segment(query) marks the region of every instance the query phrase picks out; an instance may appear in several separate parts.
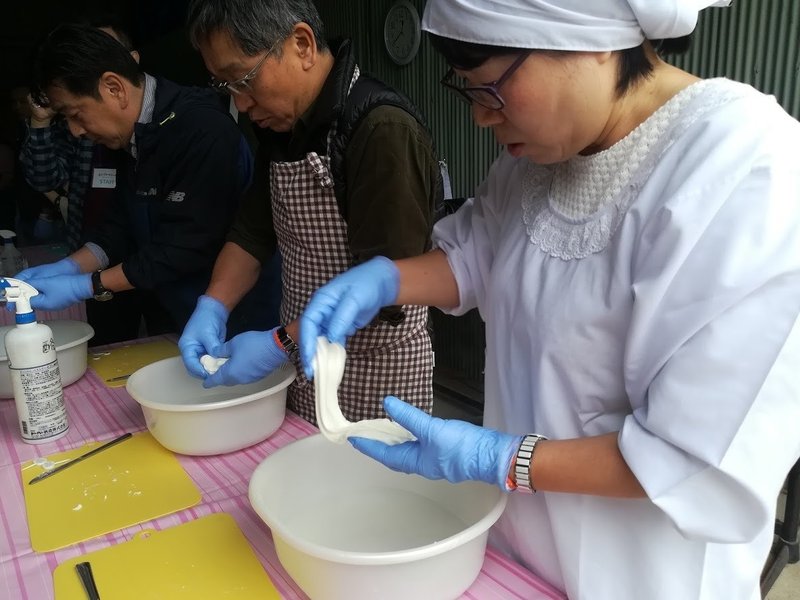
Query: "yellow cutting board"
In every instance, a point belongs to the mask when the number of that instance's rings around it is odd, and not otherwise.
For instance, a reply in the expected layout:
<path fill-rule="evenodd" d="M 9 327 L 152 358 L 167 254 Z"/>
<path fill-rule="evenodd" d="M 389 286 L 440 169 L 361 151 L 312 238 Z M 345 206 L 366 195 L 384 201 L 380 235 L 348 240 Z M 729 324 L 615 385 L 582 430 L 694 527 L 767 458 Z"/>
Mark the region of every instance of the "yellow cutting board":
<path fill-rule="evenodd" d="M 164 340 L 122 346 L 101 352 L 88 351 L 88 364 L 98 375 L 108 387 L 120 387 L 125 386 L 128 377 L 137 370 L 145 366 L 160 360 L 179 355 L 179 348 L 174 342 Z"/>
<path fill-rule="evenodd" d="M 225 513 L 216 513 L 166 530 L 141 533 L 133 540 L 66 561 L 56 568 L 53 575 L 56 600 L 86 600 L 86 595 L 75 568 L 76 563 L 88 561 L 101 599 L 125 600 L 279 600 L 280 596 L 233 518 Z"/>
<path fill-rule="evenodd" d="M 21 465 L 21 476 L 32 548 L 39 552 L 53 551 L 101 535 L 166 515 L 199 503 L 201 495 L 172 452 L 165 449 L 147 432 L 141 432 L 35 484 L 29 484 L 30 480 L 45 470 L 31 461 Z M 104 441 L 90 443 L 80 448 L 46 457 L 57 466 L 100 445 Z"/>

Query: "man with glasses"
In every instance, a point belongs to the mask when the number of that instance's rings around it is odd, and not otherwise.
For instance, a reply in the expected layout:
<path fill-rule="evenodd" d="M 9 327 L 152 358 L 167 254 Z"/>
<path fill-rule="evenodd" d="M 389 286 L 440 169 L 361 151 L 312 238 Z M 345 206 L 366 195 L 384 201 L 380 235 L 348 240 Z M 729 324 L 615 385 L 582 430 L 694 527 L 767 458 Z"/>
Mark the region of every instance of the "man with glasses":
<path fill-rule="evenodd" d="M 210 279 L 214 260 L 222 245 L 242 194 L 252 179 L 251 153 L 241 133 L 214 92 L 181 86 L 144 73 L 126 48 L 106 32 L 87 25 L 69 24 L 55 28 L 37 50 L 33 75 L 39 91 L 33 99 L 63 116 L 71 134 L 104 146 L 116 154 L 118 169 L 92 173 L 97 184 L 114 190 L 113 198 L 101 224 L 84 238 L 85 244 L 64 260 L 22 271 L 18 277 L 29 282 L 41 292 L 33 301 L 34 308 L 58 310 L 85 299 L 107 300 L 117 293 L 132 289 L 152 291 L 158 304 L 150 313 L 162 315 L 160 321 L 151 319 L 149 333 L 181 330 Z M 262 308 L 268 299 L 261 298 L 261 311 L 247 314 L 244 306 L 233 324 L 243 328 L 262 323 L 268 312 Z"/>
<path fill-rule="evenodd" d="M 205 380 L 205 386 L 243 383 L 259 379 L 295 356 L 296 320 L 312 293 L 334 275 L 379 255 L 400 259 L 429 249 L 434 208 L 441 191 L 439 171 L 430 135 L 410 101 L 380 82 L 361 75 L 348 40 L 327 44 L 319 15 L 311 0 L 242 0 L 232 3 L 221 0 L 194 0 L 189 9 L 190 35 L 214 78 L 211 85 L 230 93 L 237 108 L 248 116 L 261 132 L 262 143 L 256 158 L 256 180 L 241 209 L 216 266 L 213 280 L 186 328 L 179 344 L 188 371 Z M 385 393 L 400 394 L 428 412 L 432 407 L 432 352 L 426 307 L 397 306 L 386 308 L 370 326 L 351 339 L 339 399 L 344 416 L 353 421 L 384 416 L 381 401 Z M 247 332 L 222 345 L 225 319 L 277 245 L 283 258 L 282 328 Z M 314 386 L 301 372 L 288 391 L 288 407 L 315 423 Z M 213 375 L 206 373 L 199 360 L 204 353 L 230 359 Z"/>

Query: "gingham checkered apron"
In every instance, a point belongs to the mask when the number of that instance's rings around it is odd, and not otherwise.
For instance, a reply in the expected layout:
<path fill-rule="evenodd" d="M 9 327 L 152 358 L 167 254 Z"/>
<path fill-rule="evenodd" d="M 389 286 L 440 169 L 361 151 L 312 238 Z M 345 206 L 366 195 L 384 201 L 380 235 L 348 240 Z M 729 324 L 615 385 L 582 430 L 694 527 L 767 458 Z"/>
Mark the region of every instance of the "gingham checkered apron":
<path fill-rule="evenodd" d="M 339 213 L 330 166 L 330 157 L 311 152 L 300 161 L 271 164 L 271 193 L 274 224 L 283 261 L 283 296 L 280 319 L 286 324 L 297 318 L 305 307 L 312 293 L 333 277 L 354 265 L 347 241 L 347 224 Z M 344 375 L 338 391 L 339 402 L 344 416 L 352 421 L 386 416 L 381 404 L 385 395 L 394 395 L 429 412 L 433 403 L 432 385 L 433 357 L 431 343 L 427 328 L 428 308 L 419 306 L 404 306 L 405 320 L 396 327 L 377 320 L 351 337 L 347 343 L 347 358 Z M 316 424 L 313 386 L 298 368 L 298 376 L 288 389 L 288 407 L 305 419 Z M 328 148 L 335 133 L 335 129 L 328 134 Z M 350 87 L 360 75 L 357 67 Z"/>

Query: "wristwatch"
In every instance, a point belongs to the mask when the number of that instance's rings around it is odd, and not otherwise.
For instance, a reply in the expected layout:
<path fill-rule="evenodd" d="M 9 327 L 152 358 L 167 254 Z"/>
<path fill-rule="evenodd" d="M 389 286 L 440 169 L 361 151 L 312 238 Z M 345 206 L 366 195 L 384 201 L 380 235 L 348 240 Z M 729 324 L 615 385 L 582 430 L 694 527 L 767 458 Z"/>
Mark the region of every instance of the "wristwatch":
<path fill-rule="evenodd" d="M 99 301 L 107 301 L 113 298 L 113 292 L 104 287 L 101 280 L 101 276 L 102 270 L 98 270 L 92 273 L 91 279 L 93 291 L 93 299 Z"/>
<path fill-rule="evenodd" d="M 539 441 L 549 439 L 544 436 L 537 434 L 530 434 L 525 436 L 518 450 L 515 461 L 514 472 L 518 491 L 534 493 L 537 492 L 530 476 L 530 468 L 535 448 Z"/>
<path fill-rule="evenodd" d="M 299 347 L 286 330 L 284 326 L 280 326 L 276 331 L 276 335 L 283 349 L 287 354 L 293 363 L 297 363 L 299 358 Z"/>

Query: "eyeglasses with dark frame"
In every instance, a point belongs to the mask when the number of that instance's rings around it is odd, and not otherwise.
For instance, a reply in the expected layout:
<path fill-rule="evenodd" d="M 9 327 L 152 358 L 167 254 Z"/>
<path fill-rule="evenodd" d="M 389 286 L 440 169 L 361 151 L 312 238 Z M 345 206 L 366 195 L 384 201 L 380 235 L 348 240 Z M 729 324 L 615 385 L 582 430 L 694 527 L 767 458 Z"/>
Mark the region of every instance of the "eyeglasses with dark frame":
<path fill-rule="evenodd" d="M 449 81 L 456 75 L 454 69 L 450 68 L 440 82 L 443 86 L 458 94 L 462 99 L 471 104 L 473 102 L 485 108 L 492 110 L 502 110 L 505 106 L 505 102 L 499 94 L 499 89 L 524 62 L 531 53 L 531 51 L 526 51 L 519 55 L 515 60 L 497 80 L 483 85 L 463 87 L 457 86 Z"/>
<path fill-rule="evenodd" d="M 265 54 L 248 73 L 241 78 L 231 82 L 218 80 L 212 76 L 208 85 L 212 88 L 219 91 L 226 91 L 232 94 L 238 94 L 249 91 L 251 88 L 249 82 L 253 80 L 258 74 L 262 66 L 266 60 L 283 40 L 282 39 L 275 42 Z"/>

